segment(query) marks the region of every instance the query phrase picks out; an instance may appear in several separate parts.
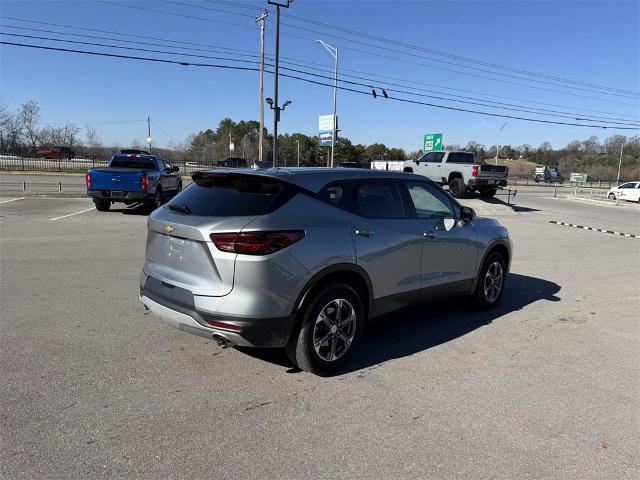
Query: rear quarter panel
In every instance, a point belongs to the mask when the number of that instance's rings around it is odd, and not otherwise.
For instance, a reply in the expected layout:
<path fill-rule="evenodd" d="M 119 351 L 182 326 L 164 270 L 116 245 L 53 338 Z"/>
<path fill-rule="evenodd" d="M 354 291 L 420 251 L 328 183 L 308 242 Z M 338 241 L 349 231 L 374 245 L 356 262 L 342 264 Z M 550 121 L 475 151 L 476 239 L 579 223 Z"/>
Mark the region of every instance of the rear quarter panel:
<path fill-rule="evenodd" d="M 300 294 L 313 276 L 332 265 L 340 263 L 356 264 L 355 252 L 349 224 L 345 219 L 345 212 L 339 209 L 304 194 L 299 193 L 285 205 L 271 214 L 258 217 L 243 228 L 243 232 L 255 230 L 304 230 L 306 237 L 282 251 L 268 256 L 258 256 L 238 255 L 235 266 L 234 299 L 247 302 L 247 306 L 254 314 L 258 312 L 265 316 L 278 316 L 277 313 L 291 313 Z M 260 291 L 269 289 L 269 295 L 255 295 L 255 291 Z M 269 301 L 270 305 L 252 305 L 252 303 Z"/>

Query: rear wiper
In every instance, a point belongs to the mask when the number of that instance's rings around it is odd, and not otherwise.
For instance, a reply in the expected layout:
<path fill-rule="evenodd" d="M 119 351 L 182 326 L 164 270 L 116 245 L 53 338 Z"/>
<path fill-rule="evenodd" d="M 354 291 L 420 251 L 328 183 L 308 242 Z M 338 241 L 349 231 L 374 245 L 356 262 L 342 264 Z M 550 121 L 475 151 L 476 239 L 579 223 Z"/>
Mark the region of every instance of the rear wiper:
<path fill-rule="evenodd" d="M 169 204 L 168 208 L 175 211 L 186 214 L 191 214 L 192 212 L 190 208 L 185 204 Z"/>

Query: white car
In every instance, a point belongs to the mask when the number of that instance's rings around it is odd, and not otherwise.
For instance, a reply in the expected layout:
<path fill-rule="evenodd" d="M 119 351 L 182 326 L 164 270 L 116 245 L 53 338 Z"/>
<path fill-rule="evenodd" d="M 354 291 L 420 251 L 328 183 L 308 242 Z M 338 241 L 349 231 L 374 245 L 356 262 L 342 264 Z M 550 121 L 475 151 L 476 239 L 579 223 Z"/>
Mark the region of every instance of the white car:
<path fill-rule="evenodd" d="M 620 185 L 616 187 L 610 189 L 607 193 L 607 198 L 614 200 L 622 200 L 640 202 L 640 181 L 636 181 L 634 182 L 628 182 Z"/>

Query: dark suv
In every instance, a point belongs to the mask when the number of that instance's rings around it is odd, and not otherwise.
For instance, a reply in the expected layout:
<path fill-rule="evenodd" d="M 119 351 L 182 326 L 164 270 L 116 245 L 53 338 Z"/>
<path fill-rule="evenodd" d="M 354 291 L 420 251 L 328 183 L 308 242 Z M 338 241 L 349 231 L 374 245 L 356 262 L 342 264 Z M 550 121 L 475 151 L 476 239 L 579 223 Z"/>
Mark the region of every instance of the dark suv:
<path fill-rule="evenodd" d="M 48 149 L 41 149 L 37 151 L 37 155 L 49 159 L 71 159 L 75 157 L 74 151 L 67 147 L 55 147 Z"/>
<path fill-rule="evenodd" d="M 216 167 L 221 168 L 247 168 L 247 163 L 244 158 L 234 157 L 228 157 L 223 160 L 216 162 Z"/>

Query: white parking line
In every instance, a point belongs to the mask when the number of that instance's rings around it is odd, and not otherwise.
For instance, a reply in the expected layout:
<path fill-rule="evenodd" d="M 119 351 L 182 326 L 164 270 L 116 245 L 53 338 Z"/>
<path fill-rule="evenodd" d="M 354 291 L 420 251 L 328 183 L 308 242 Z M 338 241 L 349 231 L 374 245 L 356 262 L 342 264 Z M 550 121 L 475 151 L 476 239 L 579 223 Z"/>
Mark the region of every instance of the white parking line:
<path fill-rule="evenodd" d="M 22 198 L 17 198 L 8 200 L 0 201 L 0 204 L 12 202 L 24 199 L 25 197 L 20 197 Z"/>
<path fill-rule="evenodd" d="M 91 207 L 91 208 L 81 211 L 65 215 L 62 216 L 49 219 L 49 221 L 53 221 L 69 217 L 87 212 L 93 210 L 95 210 L 95 207 Z"/>

